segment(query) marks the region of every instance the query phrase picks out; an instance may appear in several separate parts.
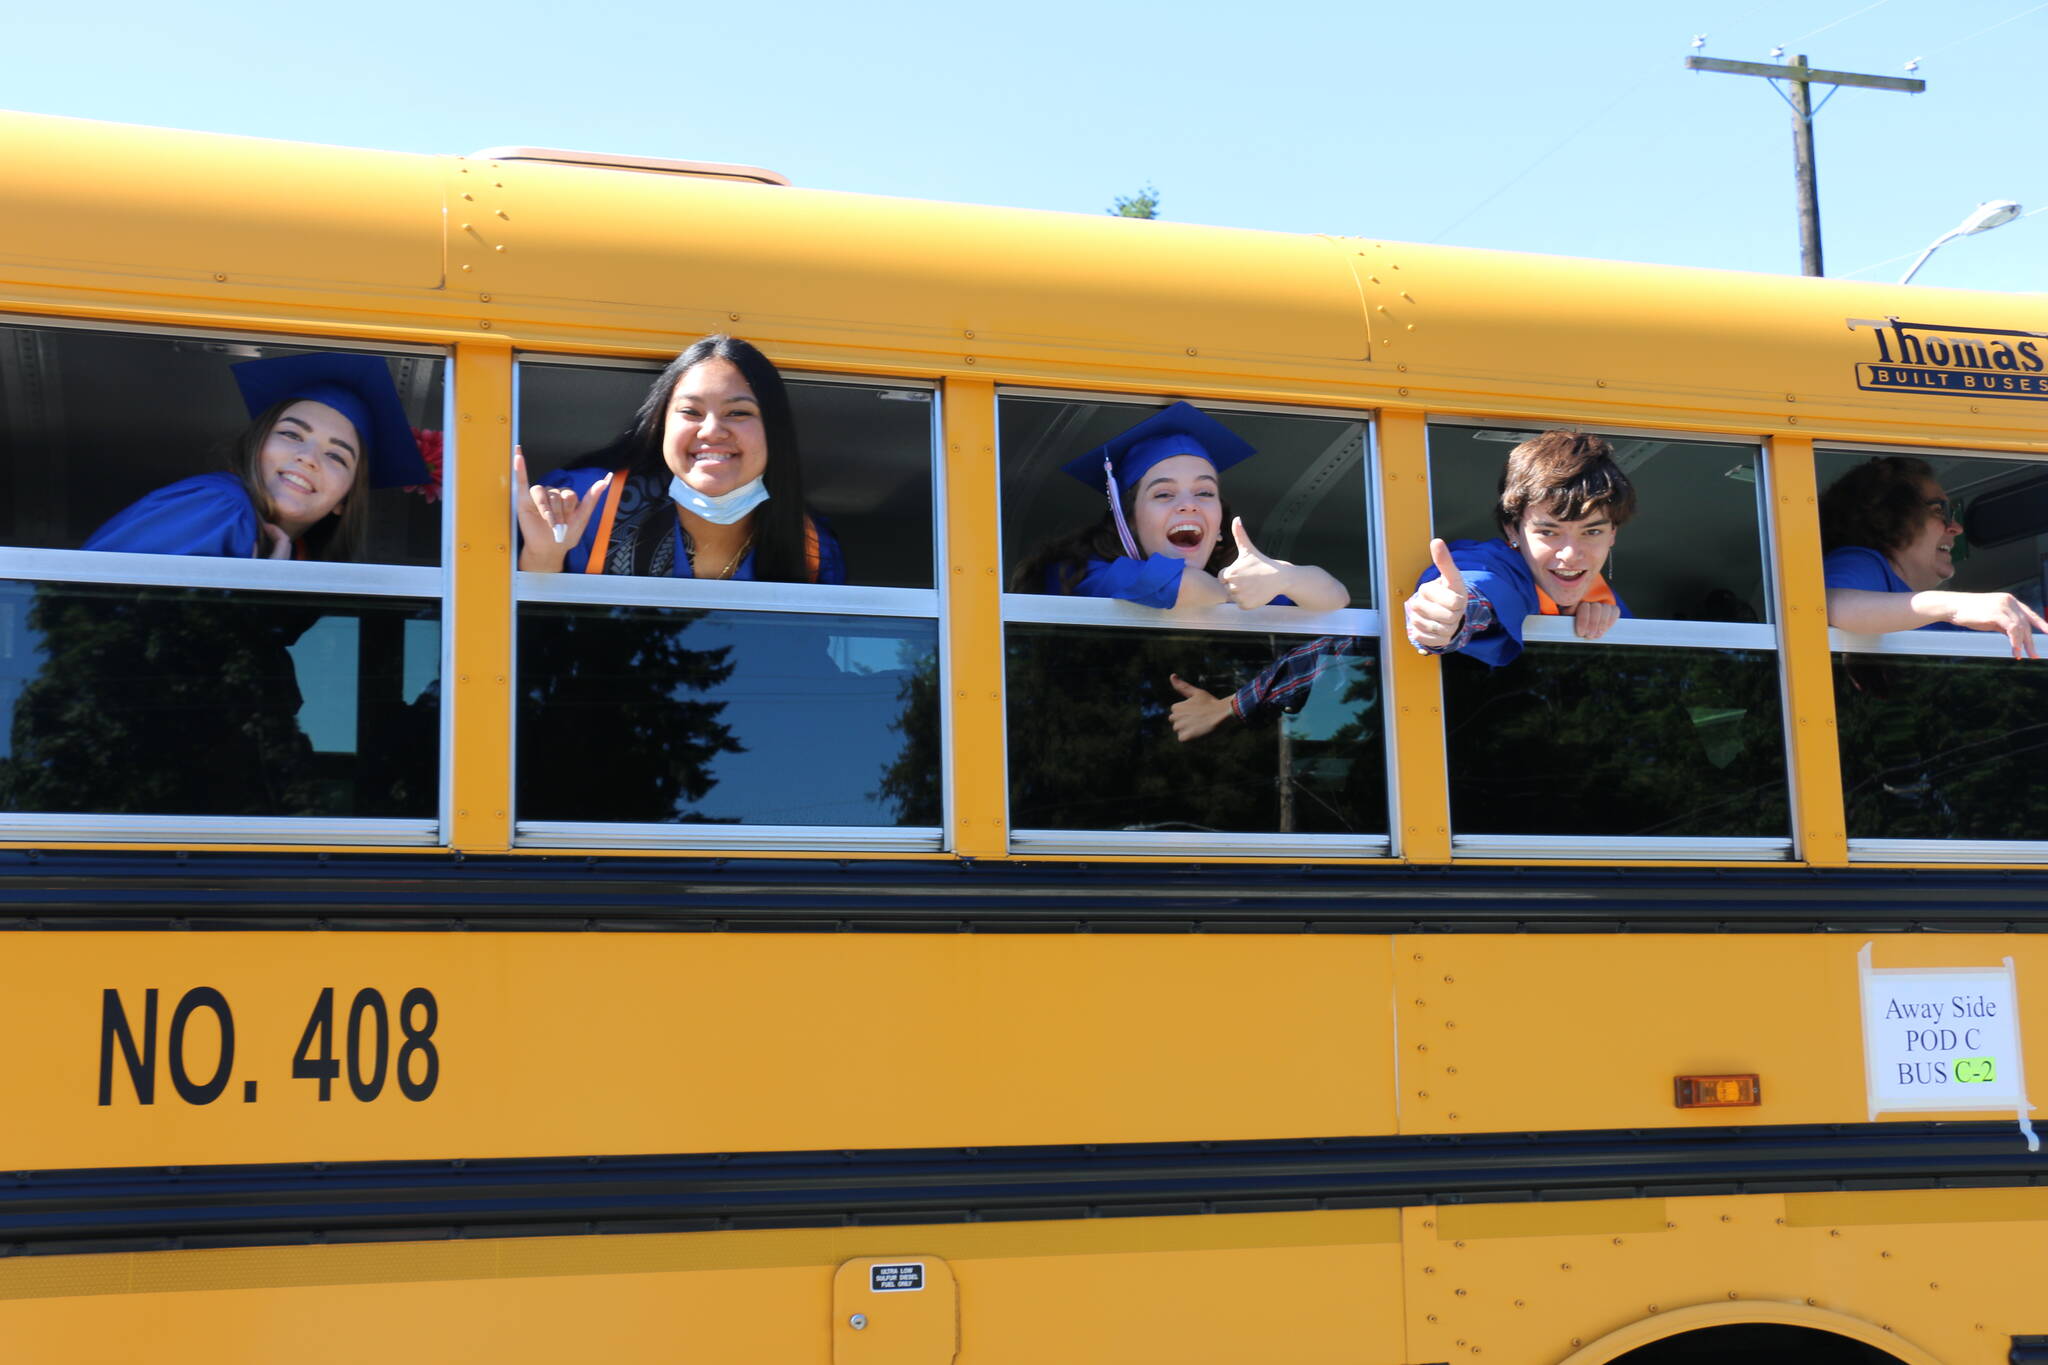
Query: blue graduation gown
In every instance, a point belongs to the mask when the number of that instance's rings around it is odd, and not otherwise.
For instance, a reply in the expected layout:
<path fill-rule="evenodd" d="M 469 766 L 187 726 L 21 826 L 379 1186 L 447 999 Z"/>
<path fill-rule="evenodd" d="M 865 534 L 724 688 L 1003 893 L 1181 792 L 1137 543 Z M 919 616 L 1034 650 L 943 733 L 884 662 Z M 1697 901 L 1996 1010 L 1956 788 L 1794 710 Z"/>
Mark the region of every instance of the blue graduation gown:
<path fill-rule="evenodd" d="M 82 545 L 85 550 L 243 558 L 254 557 L 261 542 L 260 517 L 238 477 L 221 471 L 187 478 L 146 495 L 107 521 Z"/>
<path fill-rule="evenodd" d="M 834 535 L 815 515 L 810 519 L 818 539 L 818 584 L 843 584 L 847 581 L 843 553 Z M 593 467 L 579 467 L 560 470 L 539 481 L 542 486 L 573 490 L 580 501 L 589 496 L 590 489 L 610 471 Z M 565 572 L 585 573 L 601 527 L 604 512 L 602 506 L 592 512 L 582 536 L 568 551 L 563 567 Z M 679 519 L 671 532 L 675 536 L 673 577 L 693 579 L 694 575 Z M 737 581 L 755 580 L 755 553 L 750 548 L 730 576 Z"/>
<path fill-rule="evenodd" d="M 1529 615 L 1541 614 L 1541 604 L 1533 577 L 1520 552 L 1497 537 L 1488 541 L 1454 540 L 1447 543 L 1452 558 L 1470 590 L 1491 602 L 1496 621 L 1466 644 L 1461 651 L 1495 668 L 1513 661 L 1522 651 L 1523 620 Z M 1418 587 L 1441 576 L 1433 563 L 1417 580 Z M 1634 615 L 1617 594 L 1614 601 L 1622 618 Z"/>

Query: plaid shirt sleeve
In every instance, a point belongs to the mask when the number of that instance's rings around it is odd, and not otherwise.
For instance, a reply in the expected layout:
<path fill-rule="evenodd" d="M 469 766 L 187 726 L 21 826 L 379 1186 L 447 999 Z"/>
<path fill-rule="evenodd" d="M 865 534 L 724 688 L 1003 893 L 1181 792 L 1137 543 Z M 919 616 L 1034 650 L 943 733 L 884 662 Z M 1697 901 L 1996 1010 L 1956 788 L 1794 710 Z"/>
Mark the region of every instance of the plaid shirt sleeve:
<path fill-rule="evenodd" d="M 1370 643 L 1355 637 L 1324 636 L 1315 638 L 1279 656 L 1231 697 L 1232 712 L 1241 721 L 1247 721 L 1275 709 L 1295 714 L 1307 700 L 1316 679 L 1343 658 L 1364 654 Z"/>
<path fill-rule="evenodd" d="M 1461 651 L 1474 638 L 1492 627 L 1496 618 L 1493 606 L 1489 599 L 1475 592 L 1469 595 L 1462 626 L 1452 640 L 1442 647 L 1416 645 L 1426 653 L 1440 654 Z"/>

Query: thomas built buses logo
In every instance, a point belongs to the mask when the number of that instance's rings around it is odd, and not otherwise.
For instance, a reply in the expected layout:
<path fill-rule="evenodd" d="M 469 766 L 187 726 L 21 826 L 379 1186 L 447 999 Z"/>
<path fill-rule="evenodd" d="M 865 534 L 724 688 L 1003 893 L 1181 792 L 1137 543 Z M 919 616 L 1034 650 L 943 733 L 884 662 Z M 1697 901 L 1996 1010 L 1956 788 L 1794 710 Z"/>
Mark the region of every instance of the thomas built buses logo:
<path fill-rule="evenodd" d="M 1971 397 L 2048 400 L 2048 366 L 2041 351 L 2048 334 L 1897 320 L 1847 319 L 1851 331 L 1867 327 L 1875 344 L 1876 362 L 1857 364 L 1857 388 L 1872 391 L 1909 391 Z"/>

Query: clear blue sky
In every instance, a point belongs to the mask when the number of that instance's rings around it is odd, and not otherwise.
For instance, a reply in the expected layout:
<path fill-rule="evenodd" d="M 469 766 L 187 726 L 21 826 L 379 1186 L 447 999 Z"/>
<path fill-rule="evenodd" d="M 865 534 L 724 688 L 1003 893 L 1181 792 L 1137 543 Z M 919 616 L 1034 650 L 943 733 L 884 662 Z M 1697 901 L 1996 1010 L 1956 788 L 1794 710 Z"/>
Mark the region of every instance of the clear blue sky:
<path fill-rule="evenodd" d="M 2048 4 L 2038 0 L 1589 0 L 1585 3 L 1235 4 L 1049 0 L 1013 6 L 918 3 L 649 4 L 359 0 L 343 7 L 207 0 L 195 7 L 112 1 L 16 8 L 0 58 L 0 108 L 329 143 L 454 154 L 517 143 L 768 165 L 806 186 L 1092 213 L 1150 181 L 1168 218 L 1228 225 L 1786 273 L 1798 271 L 1788 108 L 1763 80 L 1683 71 L 1695 32 L 1708 56 L 1763 61 L 1776 43 L 1824 67 L 1896 76 L 1917 56 L 1925 95 L 1841 89 L 1817 119 L 1822 211 L 1829 273 L 1894 279 L 1915 252 L 1986 198 L 2048 208 L 2041 74 L 2048 60 Z M 1920 284 L 2048 292 L 2048 212 L 1945 247 L 1922 272 Z"/>

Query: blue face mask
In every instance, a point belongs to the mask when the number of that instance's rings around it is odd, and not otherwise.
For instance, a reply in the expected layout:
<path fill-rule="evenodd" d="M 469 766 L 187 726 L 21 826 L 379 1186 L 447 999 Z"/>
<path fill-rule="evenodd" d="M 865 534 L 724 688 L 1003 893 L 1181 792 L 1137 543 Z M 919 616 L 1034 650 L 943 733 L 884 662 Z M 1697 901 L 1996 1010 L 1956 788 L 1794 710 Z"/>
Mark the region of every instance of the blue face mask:
<path fill-rule="evenodd" d="M 757 478 L 725 494 L 713 496 L 701 493 L 689 487 L 680 476 L 674 476 L 669 487 L 669 496 L 680 507 L 716 525 L 729 526 L 739 522 L 770 498 L 762 478 Z"/>

